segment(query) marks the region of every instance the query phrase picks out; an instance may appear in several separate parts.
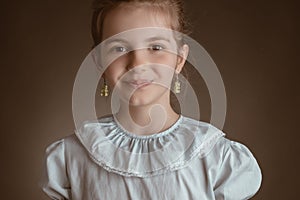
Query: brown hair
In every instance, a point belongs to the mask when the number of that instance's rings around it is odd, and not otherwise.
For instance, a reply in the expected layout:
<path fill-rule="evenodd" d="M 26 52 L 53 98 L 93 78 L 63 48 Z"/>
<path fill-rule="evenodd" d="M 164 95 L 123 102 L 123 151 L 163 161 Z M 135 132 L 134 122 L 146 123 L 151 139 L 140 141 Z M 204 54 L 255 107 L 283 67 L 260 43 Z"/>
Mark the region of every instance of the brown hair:
<path fill-rule="evenodd" d="M 181 33 L 188 34 L 189 32 L 188 28 L 187 23 L 184 16 L 184 8 L 182 0 L 94 0 L 93 5 L 92 4 L 93 9 L 91 29 L 92 35 L 94 42 L 93 47 L 97 46 L 102 40 L 102 28 L 105 17 L 109 11 L 119 6 L 126 4 L 134 4 L 144 6 L 150 6 L 154 9 L 156 9 L 159 11 L 163 11 L 163 13 L 167 13 L 167 16 L 170 20 L 172 29 Z"/>
<path fill-rule="evenodd" d="M 138 6 L 147 6 L 151 9 L 162 13 L 166 13 L 167 20 L 170 22 L 170 27 L 171 29 L 180 33 L 189 34 L 190 32 L 188 26 L 187 20 L 185 18 L 183 0 L 94 0 L 93 5 L 92 4 L 93 9 L 91 29 L 93 40 L 94 41 L 93 48 L 102 42 L 103 38 L 102 37 L 103 22 L 108 12 L 119 6 L 131 5 Z M 170 96 L 170 102 L 175 112 L 180 113 L 181 109 L 178 100 L 175 95 L 171 91 Z M 179 46 L 183 45 L 185 43 L 184 39 L 181 34 L 175 34 L 175 38 Z M 184 76 L 188 79 L 188 73 L 184 67 L 182 72 Z"/>

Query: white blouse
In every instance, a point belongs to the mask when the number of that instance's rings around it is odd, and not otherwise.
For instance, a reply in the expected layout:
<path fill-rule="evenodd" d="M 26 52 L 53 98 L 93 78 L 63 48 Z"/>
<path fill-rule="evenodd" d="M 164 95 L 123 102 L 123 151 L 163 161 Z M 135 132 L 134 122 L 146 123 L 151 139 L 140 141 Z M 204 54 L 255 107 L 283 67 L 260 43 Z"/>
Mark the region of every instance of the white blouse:
<path fill-rule="evenodd" d="M 194 199 L 209 200 L 242 200 L 251 198 L 259 189 L 262 178 L 260 169 L 255 159 L 247 147 L 242 144 L 226 139 L 223 132 L 210 124 L 192 119 L 181 115 L 177 122 L 167 130 L 156 134 L 145 136 L 135 135 L 124 130 L 113 116 L 102 118 L 97 121 L 89 121 L 73 134 L 50 145 L 46 151 L 44 172 L 41 182 L 42 189 L 50 198 L 60 200 L 64 199 L 81 200 L 115 200 L 119 199 L 142 200 L 190 200 Z"/>

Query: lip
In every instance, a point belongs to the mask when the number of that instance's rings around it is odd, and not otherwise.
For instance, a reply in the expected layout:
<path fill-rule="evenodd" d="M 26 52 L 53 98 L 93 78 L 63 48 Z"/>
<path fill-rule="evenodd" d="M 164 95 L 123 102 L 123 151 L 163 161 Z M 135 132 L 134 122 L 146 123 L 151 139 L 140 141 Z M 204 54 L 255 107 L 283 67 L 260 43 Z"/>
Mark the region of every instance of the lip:
<path fill-rule="evenodd" d="M 147 86 L 151 84 L 152 84 L 153 80 L 147 80 L 141 79 L 143 80 L 136 80 L 128 81 L 128 84 L 135 88 L 142 88 Z"/>

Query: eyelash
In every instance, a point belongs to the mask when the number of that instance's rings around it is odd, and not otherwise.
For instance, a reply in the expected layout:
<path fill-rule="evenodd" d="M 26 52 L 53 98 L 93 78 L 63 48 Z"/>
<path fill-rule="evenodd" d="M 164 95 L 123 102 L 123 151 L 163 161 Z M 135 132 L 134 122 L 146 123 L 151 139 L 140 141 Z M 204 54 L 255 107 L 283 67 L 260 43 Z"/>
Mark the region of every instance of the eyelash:
<path fill-rule="evenodd" d="M 128 49 L 127 48 L 122 46 L 119 46 L 112 49 L 116 52 L 121 52 L 122 53 L 128 51 Z"/>
<path fill-rule="evenodd" d="M 122 46 L 115 46 L 117 47 L 113 47 L 112 50 L 113 52 L 122 53 L 129 52 L 129 48 Z M 165 49 L 166 48 L 162 45 L 158 44 L 153 44 L 155 45 L 151 45 L 148 49 L 148 50 L 153 51 L 160 51 Z"/>
<path fill-rule="evenodd" d="M 148 49 L 154 51 L 159 51 L 164 49 L 164 47 L 163 46 L 158 44 L 155 44 L 153 45 Z"/>

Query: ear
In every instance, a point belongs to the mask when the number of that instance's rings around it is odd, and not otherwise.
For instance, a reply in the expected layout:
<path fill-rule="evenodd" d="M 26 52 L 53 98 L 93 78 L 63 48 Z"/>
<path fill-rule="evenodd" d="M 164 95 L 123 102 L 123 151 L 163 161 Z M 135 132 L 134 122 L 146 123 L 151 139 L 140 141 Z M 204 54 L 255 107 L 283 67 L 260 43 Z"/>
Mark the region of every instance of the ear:
<path fill-rule="evenodd" d="M 184 44 L 181 48 L 180 46 L 179 52 L 177 56 L 177 65 L 175 71 L 176 74 L 179 74 L 181 72 L 184 65 L 188 56 L 189 50 L 189 46 L 186 44 Z"/>

